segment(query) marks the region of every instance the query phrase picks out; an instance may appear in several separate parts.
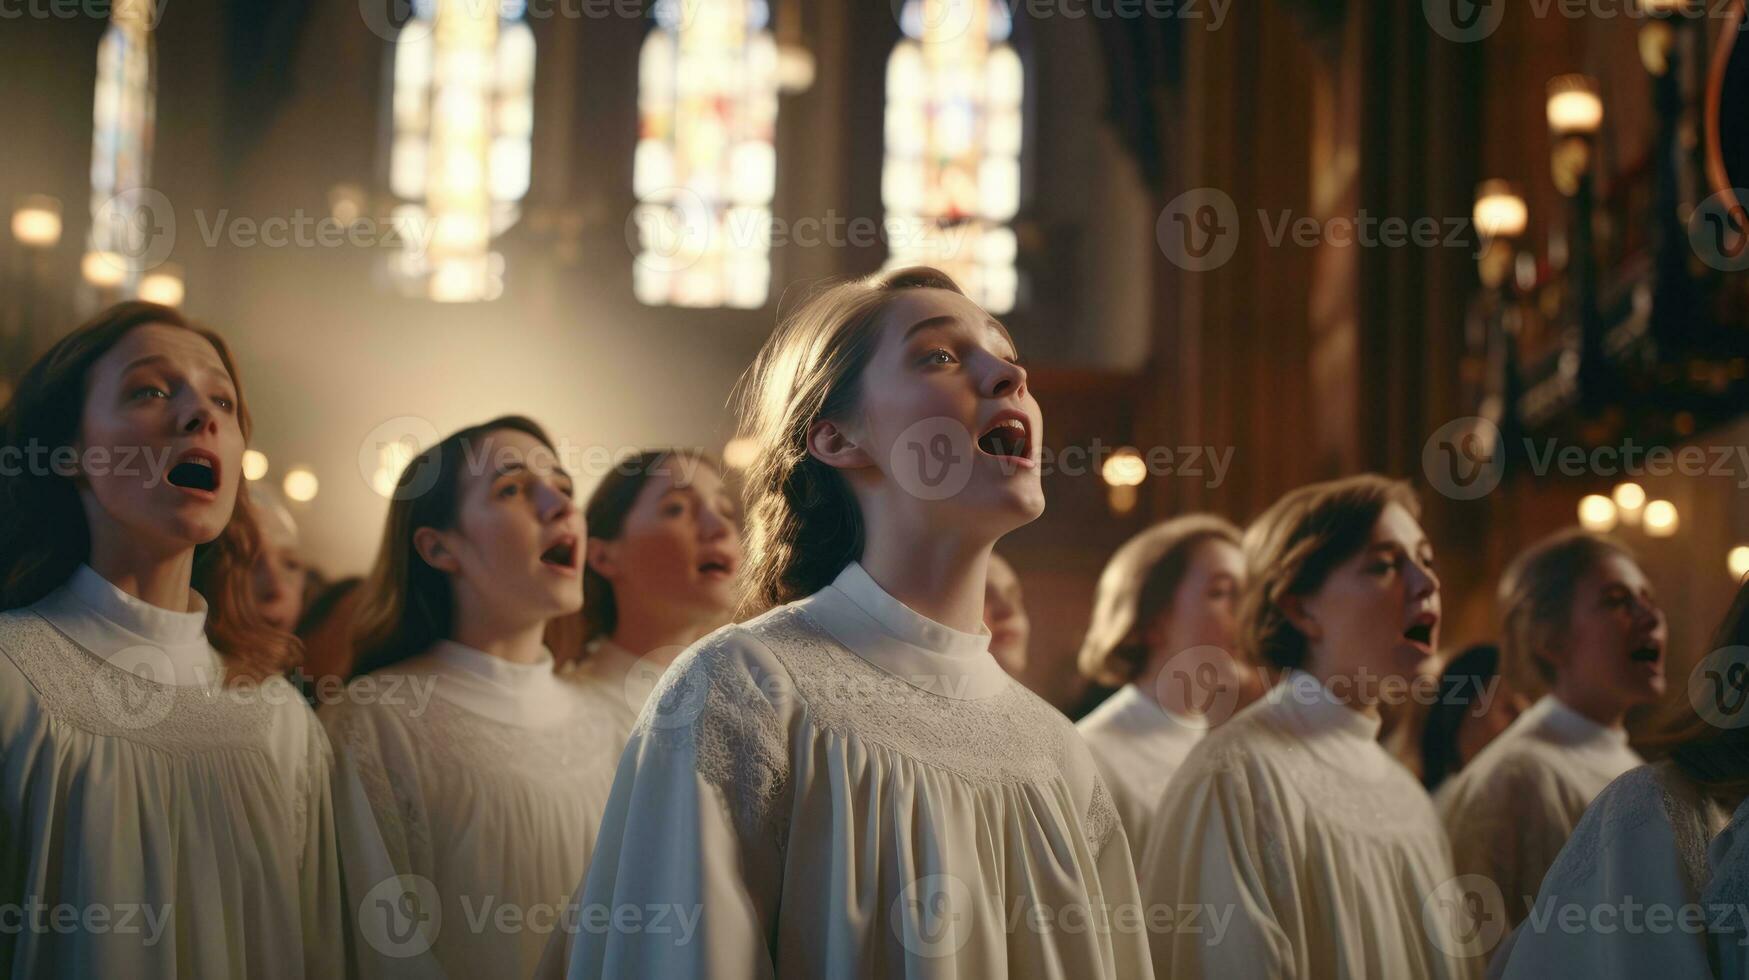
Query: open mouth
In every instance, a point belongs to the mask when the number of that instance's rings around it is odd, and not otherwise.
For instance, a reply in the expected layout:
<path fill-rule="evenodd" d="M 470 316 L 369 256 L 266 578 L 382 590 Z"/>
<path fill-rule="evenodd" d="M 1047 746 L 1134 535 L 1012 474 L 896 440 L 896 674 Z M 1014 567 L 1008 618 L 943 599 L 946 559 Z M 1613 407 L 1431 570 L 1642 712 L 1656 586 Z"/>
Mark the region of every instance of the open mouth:
<path fill-rule="evenodd" d="M 1032 453 L 1030 429 L 1025 418 L 1017 413 L 1003 413 L 996 418 L 991 426 L 977 440 L 976 445 L 983 452 L 991 456 L 1030 461 Z"/>
<path fill-rule="evenodd" d="M 167 482 L 176 487 L 210 493 L 215 492 L 219 488 L 220 478 L 216 458 L 201 451 L 194 451 L 185 455 L 167 474 Z"/>
<path fill-rule="evenodd" d="M 549 566 L 566 570 L 576 570 L 577 540 L 569 538 L 565 538 L 557 542 L 541 554 L 540 561 Z"/>
<path fill-rule="evenodd" d="M 1434 630 L 1437 620 L 1430 617 L 1420 617 L 1402 635 L 1407 639 L 1421 646 L 1431 649 Z"/>
<path fill-rule="evenodd" d="M 1637 663 L 1643 663 L 1656 664 L 1662 660 L 1662 648 L 1655 644 L 1648 644 L 1630 652 L 1630 659 Z"/>
<path fill-rule="evenodd" d="M 701 576 L 714 579 L 727 579 L 733 576 L 734 569 L 734 563 L 726 557 L 718 556 L 711 556 L 700 562 L 697 568 Z"/>

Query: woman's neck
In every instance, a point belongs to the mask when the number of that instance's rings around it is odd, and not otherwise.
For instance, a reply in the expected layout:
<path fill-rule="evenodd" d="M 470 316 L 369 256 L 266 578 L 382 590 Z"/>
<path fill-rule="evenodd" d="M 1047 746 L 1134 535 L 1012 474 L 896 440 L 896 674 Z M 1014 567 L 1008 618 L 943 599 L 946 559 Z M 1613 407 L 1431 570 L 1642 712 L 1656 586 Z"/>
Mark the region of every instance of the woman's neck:
<path fill-rule="evenodd" d="M 1379 717 L 1378 697 L 1380 693 L 1375 684 L 1362 683 L 1351 667 L 1331 665 L 1328 655 L 1314 649 L 1300 669 L 1316 679 L 1332 699 L 1361 714 L 1370 717 Z"/>
<path fill-rule="evenodd" d="M 450 638 L 456 642 L 512 663 L 529 664 L 539 662 L 546 654 L 543 638 L 546 622 L 522 623 L 512 622 L 493 614 L 480 602 L 465 592 L 458 590 L 454 607 L 454 618 Z"/>
<path fill-rule="evenodd" d="M 683 651 L 718 625 L 717 621 L 682 614 L 677 616 L 672 610 L 657 610 L 623 604 L 617 611 L 615 629 L 608 637 L 611 642 L 634 655 L 663 666 L 670 663 Z"/>
<path fill-rule="evenodd" d="M 1623 728 L 1627 709 L 1609 697 L 1587 689 L 1582 681 L 1575 676 L 1576 672 L 1568 671 L 1558 676 L 1551 692 L 1566 707 L 1586 718 L 1608 729 L 1618 729 Z"/>
<path fill-rule="evenodd" d="M 871 578 L 887 593 L 917 613 L 954 630 L 973 634 L 982 630 L 987 569 L 994 542 L 971 546 L 947 536 L 918 547 L 918 536 L 876 533 L 871 527 L 860 562 Z"/>
<path fill-rule="evenodd" d="M 87 564 L 101 577 L 125 593 L 149 605 L 175 612 L 188 612 L 192 609 L 191 588 L 194 549 L 190 547 L 170 554 L 153 553 L 106 535 L 93 535 Z"/>

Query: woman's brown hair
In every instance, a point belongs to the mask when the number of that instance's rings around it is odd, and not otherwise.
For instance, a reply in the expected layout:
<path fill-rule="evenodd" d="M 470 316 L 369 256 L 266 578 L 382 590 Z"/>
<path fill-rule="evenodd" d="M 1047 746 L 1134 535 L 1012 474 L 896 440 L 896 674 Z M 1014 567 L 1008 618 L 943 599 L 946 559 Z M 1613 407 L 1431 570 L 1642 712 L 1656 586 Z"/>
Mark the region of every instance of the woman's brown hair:
<path fill-rule="evenodd" d="M 1589 571 L 1613 555 L 1637 562 L 1637 556 L 1624 544 L 1576 527 L 1551 534 L 1522 551 L 1507 567 L 1498 589 L 1498 603 L 1503 619 L 1501 675 L 1517 689 L 1531 696 L 1544 691 L 1555 682 L 1555 670 L 1544 655 L 1565 634 L 1570 618 L 1577 584 Z"/>
<path fill-rule="evenodd" d="M 1647 740 L 1643 747 L 1648 759 L 1667 759 L 1705 794 L 1731 808 L 1749 796 L 1749 725 L 1743 715 L 1749 708 L 1740 705 L 1735 713 L 1720 712 L 1714 721 L 1702 715 L 1695 694 L 1682 698 L 1679 717 L 1659 734 Z M 1749 579 L 1741 583 L 1731 607 L 1714 636 L 1711 647 L 1714 652 L 1735 648 L 1726 663 L 1742 662 L 1741 648 L 1749 648 Z M 1720 671 L 1716 684 L 1734 683 L 1730 671 Z M 1725 696 L 1726 692 L 1707 690 L 1698 697 Z M 1709 666 L 1704 659 L 1695 669 L 1699 671 Z M 1728 720 L 1740 722 L 1734 725 L 1722 724 Z"/>
<path fill-rule="evenodd" d="M 253 426 L 232 352 L 220 335 L 191 321 L 172 307 L 132 300 L 108 307 L 55 343 L 26 370 L 9 402 L 0 411 L 0 446 L 27 453 L 37 446 L 47 453 L 77 444 L 91 367 L 133 330 L 151 323 L 195 332 L 211 344 L 229 375 L 237 395 L 237 419 L 246 442 Z M 21 464 L 0 469 L 0 610 L 29 606 L 66 581 L 90 553 L 90 534 L 73 477 Z M 195 548 L 196 580 L 211 584 L 202 596 L 208 601 L 207 635 L 214 648 L 225 655 L 230 680 L 258 680 L 293 667 L 301 657 L 297 640 L 268 626 L 255 610 L 250 571 L 260 541 L 244 485 L 239 486 L 235 508 L 219 537 Z"/>
<path fill-rule="evenodd" d="M 1229 520 L 1212 514 L 1188 514 L 1154 525 L 1126 541 L 1108 561 L 1098 581 L 1092 619 L 1077 660 L 1081 673 L 1099 684 L 1112 688 L 1133 681 L 1145 667 L 1149 653 L 1144 634 L 1158 616 L 1169 611 L 1174 595 L 1188 572 L 1199 545 L 1214 539 L 1239 546 L 1241 533 Z"/>
<path fill-rule="evenodd" d="M 376 560 L 361 589 L 355 615 L 353 676 L 360 676 L 420 654 L 453 632 L 454 605 L 449 575 L 426 563 L 414 546 L 414 535 L 420 527 L 453 528 L 459 514 L 464 470 L 479 460 L 484 441 L 495 432 L 508 430 L 526 433 L 557 454 L 551 439 L 537 423 L 523 416 L 505 416 L 457 431 L 414 457 L 399 476 Z"/>
<path fill-rule="evenodd" d="M 830 584 L 848 564 L 862 557 L 864 527 L 857 503 L 841 474 L 808 453 L 808 429 L 816 420 L 844 417 L 859 401 L 861 376 L 879 340 L 878 319 L 887 305 L 906 290 L 929 288 L 963 292 L 948 274 L 929 267 L 910 267 L 831 285 L 812 295 L 791 315 L 781 321 L 738 386 L 736 401 L 742 435 L 752 441 L 757 454 L 746 474 L 744 494 L 747 504 L 747 564 L 742 577 L 743 613 L 805 597 Z"/>
<path fill-rule="evenodd" d="M 1243 539 L 1248 575 L 1238 614 L 1242 648 L 1261 665 L 1285 670 L 1302 668 L 1310 652 L 1306 637 L 1293 625 L 1280 604 L 1287 597 L 1316 593 L 1331 571 L 1364 548 L 1382 512 L 1394 502 L 1419 519 L 1419 503 L 1407 483 L 1370 473 L 1352 477 L 1302 486 L 1285 494 L 1248 528 Z"/>
<path fill-rule="evenodd" d="M 723 475 L 723 467 L 715 458 L 701 452 L 683 449 L 643 451 L 617 464 L 591 493 L 585 508 L 585 522 L 589 538 L 609 541 L 618 539 L 623 532 L 626 519 L 650 478 L 678 462 L 689 466 L 706 465 Z M 585 562 L 584 572 L 583 643 L 609 636 L 617 629 L 618 611 L 612 583 Z"/>

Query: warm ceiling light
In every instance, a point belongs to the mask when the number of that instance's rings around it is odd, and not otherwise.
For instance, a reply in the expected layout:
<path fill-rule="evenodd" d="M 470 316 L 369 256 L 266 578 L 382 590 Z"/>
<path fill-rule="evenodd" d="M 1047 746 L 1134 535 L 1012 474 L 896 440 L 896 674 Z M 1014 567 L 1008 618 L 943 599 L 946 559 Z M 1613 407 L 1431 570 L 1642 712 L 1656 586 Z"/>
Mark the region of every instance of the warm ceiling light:
<path fill-rule="evenodd" d="M 242 460 L 242 471 L 246 480 L 253 481 L 260 480 L 268 473 L 269 461 L 265 454 L 255 449 L 249 449 L 244 452 Z"/>
<path fill-rule="evenodd" d="M 1591 494 L 1581 498 L 1578 507 L 1578 518 L 1581 525 L 1587 530 L 1599 533 L 1610 531 L 1617 525 L 1617 509 L 1611 498 L 1597 494 Z"/>
<path fill-rule="evenodd" d="M 1546 112 L 1549 129 L 1557 136 L 1594 134 L 1600 128 L 1603 116 L 1603 106 L 1594 81 L 1586 76 L 1578 74 L 1568 74 L 1555 77 L 1548 82 Z"/>
<path fill-rule="evenodd" d="M 172 263 L 164 263 L 142 278 L 139 288 L 139 299 L 171 307 L 177 307 L 181 305 L 185 296 L 184 280 L 180 267 Z"/>
<path fill-rule="evenodd" d="M 1633 482 L 1624 482 L 1616 486 L 1612 493 L 1613 500 L 1617 507 L 1625 511 L 1638 511 L 1646 504 L 1647 495 L 1643 487 Z"/>
<path fill-rule="evenodd" d="M 1651 537 L 1670 537 L 1676 533 L 1679 523 L 1678 513 L 1674 505 L 1666 500 L 1654 500 L 1646 504 L 1642 519 L 1645 532 Z"/>
<path fill-rule="evenodd" d="M 45 195 L 30 195 L 20 199 L 12 217 L 11 227 L 14 237 L 23 245 L 34 248 L 51 248 L 59 242 L 62 230 L 62 219 L 60 202 L 55 198 Z"/>
<path fill-rule="evenodd" d="M 1732 548 L 1728 553 L 1727 558 L 1728 570 L 1734 580 L 1742 580 L 1745 576 L 1749 576 L 1749 545 L 1740 545 Z"/>
<path fill-rule="evenodd" d="M 1126 447 L 1117 451 L 1105 461 L 1102 467 L 1102 476 L 1109 485 L 1114 487 L 1137 486 L 1144 482 L 1148 473 L 1145 462 L 1136 450 Z"/>
<path fill-rule="evenodd" d="M 88 283 L 99 288 L 114 288 L 120 286 L 125 279 L 126 261 L 120 254 L 112 252 L 86 252 L 81 261 L 81 274 Z"/>
<path fill-rule="evenodd" d="M 304 467 L 297 467 L 288 472 L 283 483 L 284 493 L 288 499 L 301 503 L 313 500 L 319 491 L 319 481 L 312 471 Z"/>
<path fill-rule="evenodd" d="M 1528 220 L 1528 210 L 1524 199 L 1509 182 L 1497 179 L 1484 182 L 1478 189 L 1473 215 L 1473 220 L 1479 233 L 1490 238 L 1517 238 L 1524 233 Z"/>

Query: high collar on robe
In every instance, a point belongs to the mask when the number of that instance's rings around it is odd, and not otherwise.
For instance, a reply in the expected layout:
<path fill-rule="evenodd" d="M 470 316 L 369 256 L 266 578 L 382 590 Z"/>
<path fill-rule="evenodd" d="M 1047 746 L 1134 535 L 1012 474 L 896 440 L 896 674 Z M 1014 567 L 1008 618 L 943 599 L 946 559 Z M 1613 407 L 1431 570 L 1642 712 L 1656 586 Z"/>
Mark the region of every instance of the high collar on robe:
<path fill-rule="evenodd" d="M 1324 761 L 1353 775 L 1370 779 L 1386 774 L 1395 763 L 1377 742 L 1382 723 L 1378 716 L 1356 710 L 1336 699 L 1316 677 L 1295 669 L 1264 696 L 1265 710 L 1281 727 L 1294 734 Z"/>
<path fill-rule="evenodd" d="M 1568 706 L 1552 693 L 1544 696 L 1515 719 L 1511 727 L 1519 732 L 1532 733 L 1546 741 L 1576 748 L 1591 748 L 1610 751 L 1629 751 L 1629 737 L 1625 728 L 1604 726 Z"/>
<path fill-rule="evenodd" d="M 158 683 L 177 686 L 217 687 L 224 682 L 224 663 L 205 637 L 208 603 L 196 592 L 190 590 L 191 611 L 177 612 L 148 604 L 117 587 L 82 563 L 66 582 L 32 606 L 33 610 L 80 646 L 107 661 Z"/>
<path fill-rule="evenodd" d="M 881 588 L 858 562 L 852 562 L 825 588 L 799 603 L 804 612 L 847 648 L 866 661 L 925 691 L 962 701 L 992 697 L 1006 687 L 1010 678 L 989 652 L 990 634 L 986 628 L 977 633 L 960 632 L 919 614 Z"/>
<path fill-rule="evenodd" d="M 434 693 L 461 708 L 503 724 L 525 727 L 544 727 L 561 722 L 569 716 L 576 704 L 573 694 L 555 674 L 552 654 L 543 647 L 541 659 L 531 664 L 518 664 L 451 640 L 441 640 L 425 653 L 394 666 L 389 672 L 435 679 Z"/>
<path fill-rule="evenodd" d="M 1206 734 L 1209 728 L 1208 723 L 1199 717 L 1182 715 L 1172 712 L 1146 693 L 1136 682 L 1123 685 L 1092 713 L 1099 716 L 1107 730 L 1130 738 L 1145 738 L 1189 746 Z"/>

